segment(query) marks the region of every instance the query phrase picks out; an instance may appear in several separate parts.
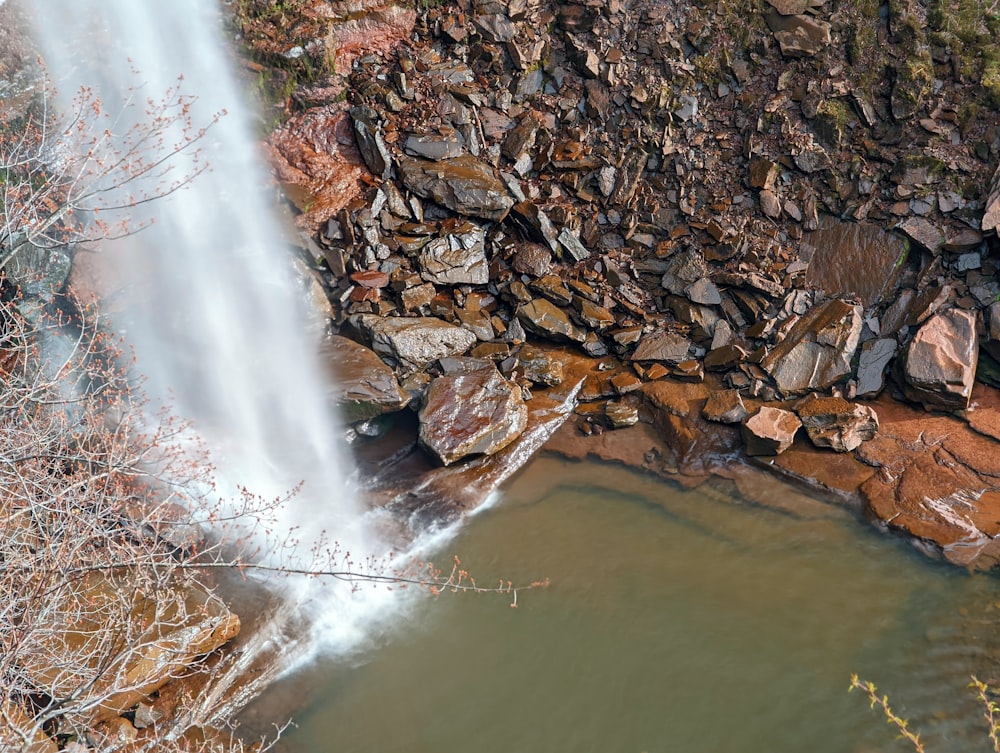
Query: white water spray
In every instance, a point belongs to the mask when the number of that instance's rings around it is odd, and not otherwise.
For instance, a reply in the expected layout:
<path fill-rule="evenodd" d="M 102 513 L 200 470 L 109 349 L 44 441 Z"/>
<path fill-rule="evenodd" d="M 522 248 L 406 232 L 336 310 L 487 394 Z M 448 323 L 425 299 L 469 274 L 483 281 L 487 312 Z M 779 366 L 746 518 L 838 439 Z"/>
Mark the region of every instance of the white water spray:
<path fill-rule="evenodd" d="M 264 498 L 276 498 L 302 481 L 301 492 L 279 512 L 277 536 L 299 530 L 303 549 L 313 545 L 321 529 L 358 558 L 381 551 L 347 481 L 322 371 L 303 311 L 305 297 L 290 274 L 285 240 L 264 187 L 269 183 L 257 160 L 257 149 L 223 41 L 219 9 L 204 0 L 141 2 L 137 0 L 44 0 L 38 9 L 37 33 L 50 74 L 60 92 L 69 96 L 83 86 L 91 87 L 111 113 L 135 86 L 141 99 L 159 99 L 183 76 L 182 92 L 198 98 L 190 113 L 195 126 L 206 124 L 222 109 L 228 112 L 200 141 L 211 170 L 198 176 L 190 187 L 153 202 L 154 226 L 119 242 L 129 248 L 114 258 L 123 260 L 131 289 L 114 324 L 125 331 L 154 397 L 172 396 L 172 408 L 206 440 L 223 483 L 243 486 Z M 358 639 L 364 616 L 381 597 L 351 595 L 347 590 L 305 588 L 294 593 L 294 608 L 321 600 L 328 619 L 318 618 L 326 639 L 346 644 Z M 175 157 L 180 175 L 196 170 L 186 152 Z"/>

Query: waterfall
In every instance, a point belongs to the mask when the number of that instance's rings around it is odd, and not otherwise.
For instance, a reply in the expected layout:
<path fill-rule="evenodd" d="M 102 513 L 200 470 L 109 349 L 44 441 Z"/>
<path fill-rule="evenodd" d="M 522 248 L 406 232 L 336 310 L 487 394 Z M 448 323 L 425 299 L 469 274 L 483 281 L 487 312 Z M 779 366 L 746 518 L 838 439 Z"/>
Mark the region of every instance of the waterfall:
<path fill-rule="evenodd" d="M 323 541 L 321 531 L 358 559 L 382 551 L 347 479 L 347 466 L 338 449 L 337 424 L 327 397 L 327 381 L 316 354 L 316 326 L 310 327 L 304 292 L 290 270 L 288 244 L 274 209 L 274 195 L 259 160 L 250 117 L 227 55 L 220 9 L 206 0 L 143 2 L 136 0 L 45 0 L 36 5 L 36 35 L 63 106 L 81 86 L 90 87 L 112 117 L 112 130 L 125 132 L 129 125 L 122 105 L 128 97 L 157 101 L 180 82 L 181 94 L 197 97 L 189 113 L 195 128 L 210 123 L 215 113 L 228 112 L 197 141 L 210 168 L 187 187 L 148 204 L 156 223 L 138 233 L 106 244 L 101 252 L 114 252 L 114 276 L 124 280 L 109 303 L 113 323 L 134 349 L 150 395 L 187 420 L 210 449 L 225 494 L 244 487 L 266 499 L 277 498 L 301 482 L 301 491 L 278 511 L 273 538 L 298 537 L 303 551 Z M 289 595 L 288 611 L 299 616 L 310 602 L 319 614 L 313 621 L 330 641 L 348 644 L 359 637 L 364 614 L 389 597 L 351 594 L 349 588 L 316 587 L 290 580 L 279 585 Z M 174 175 L 184 176 L 200 169 L 192 150 L 174 157 Z M 184 135 L 176 130 L 167 137 L 179 141 Z"/>

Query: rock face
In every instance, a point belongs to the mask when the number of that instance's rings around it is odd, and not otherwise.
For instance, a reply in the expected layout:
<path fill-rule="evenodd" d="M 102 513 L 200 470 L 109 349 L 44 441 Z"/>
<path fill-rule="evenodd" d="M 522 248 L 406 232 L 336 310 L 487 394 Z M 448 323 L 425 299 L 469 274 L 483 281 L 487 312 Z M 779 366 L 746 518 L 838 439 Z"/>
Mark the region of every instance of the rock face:
<path fill-rule="evenodd" d="M 193 581 L 177 581 L 155 593 L 144 593 L 134 585 L 141 580 L 141 574 L 124 571 L 113 578 L 95 573 L 80 581 L 77 592 L 66 594 L 63 600 L 52 605 L 47 617 L 51 622 L 43 635 L 47 636 L 29 656 L 30 661 L 17 669 L 40 692 L 56 698 L 82 693 L 94 699 L 93 721 L 100 721 L 116 716 L 162 686 L 202 655 L 211 652 L 238 634 L 241 622 L 220 600 Z M 95 645 L 94 626 L 80 620 L 80 601 L 84 601 L 92 614 L 115 614 L 130 607 L 121 594 L 131 594 L 131 613 L 121 613 L 121 640 L 127 642 L 127 648 L 112 654 L 114 661 L 106 665 L 108 646 L 100 650 Z M 116 687 L 123 688 L 120 692 L 109 692 Z"/>
<path fill-rule="evenodd" d="M 362 315 L 356 318 L 357 325 L 366 335 L 376 353 L 396 360 L 404 371 L 413 371 L 443 357 L 463 354 L 476 342 L 475 334 L 463 328 L 433 317 L 399 318 L 388 318 L 375 315 Z"/>
<path fill-rule="evenodd" d="M 497 177 L 489 165 L 468 154 L 456 158 L 437 161 L 403 156 L 397 161 L 403 184 L 414 193 L 424 198 L 430 199 L 460 214 L 498 221 L 504 218 L 514 203 L 504 183 Z"/>
<path fill-rule="evenodd" d="M 367 420 L 379 415 L 403 409 L 409 403 L 410 397 L 400 387 L 393 370 L 373 351 L 345 337 L 333 336 L 324 342 L 321 356 L 335 376 L 329 382 L 333 400 L 342 410 L 345 420 L 350 423 Z"/>
<path fill-rule="evenodd" d="M 904 372 L 906 394 L 911 399 L 923 404 L 926 409 L 954 410 L 968 408 L 978 360 L 975 312 L 953 309 L 934 315 L 923 324 L 907 350 Z"/>
<path fill-rule="evenodd" d="M 779 390 L 787 396 L 815 389 L 825 389 L 851 373 L 851 362 L 859 342 L 862 325 L 862 310 L 860 305 L 852 305 L 840 300 L 830 300 L 807 313 L 794 324 L 784 339 L 768 352 L 761 363 L 762 368 L 774 379 Z"/>
<path fill-rule="evenodd" d="M 518 386 L 503 377 L 492 364 L 471 360 L 459 372 L 439 377 L 432 381 L 427 391 L 424 404 L 420 411 L 419 442 L 444 465 L 449 465 L 466 456 L 479 454 L 492 455 L 513 442 L 526 427 L 528 411 Z"/>
<path fill-rule="evenodd" d="M 743 423 L 742 428 L 747 454 L 753 456 L 766 456 L 777 455 L 789 448 L 793 443 L 795 435 L 802 424 L 799 418 L 791 411 L 765 406 Z"/>
<path fill-rule="evenodd" d="M 872 439 L 878 430 L 878 419 L 874 409 L 869 406 L 835 397 L 820 397 L 811 395 L 796 404 L 795 411 L 806 430 L 811 441 L 818 447 L 827 447 L 839 452 L 848 452 L 857 448 L 865 441 Z"/>

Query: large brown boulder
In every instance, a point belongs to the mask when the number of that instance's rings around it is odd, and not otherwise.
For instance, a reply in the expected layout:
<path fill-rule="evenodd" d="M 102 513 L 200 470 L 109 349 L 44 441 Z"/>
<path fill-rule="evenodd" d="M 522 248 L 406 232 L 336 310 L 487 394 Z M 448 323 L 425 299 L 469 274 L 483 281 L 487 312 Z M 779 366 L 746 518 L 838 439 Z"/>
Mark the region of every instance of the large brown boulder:
<path fill-rule="evenodd" d="M 519 387 L 503 377 L 491 362 L 457 362 L 453 372 L 434 379 L 429 385 L 420 415 L 419 442 L 444 465 L 449 465 L 466 456 L 479 454 L 492 455 L 513 442 L 526 427 L 528 412 Z"/>
<path fill-rule="evenodd" d="M 811 390 L 824 390 L 852 372 L 851 362 L 859 343 L 862 325 L 862 306 L 835 299 L 814 308 L 796 321 L 784 339 L 768 352 L 760 364 L 775 381 L 779 390 L 786 395 L 798 394 Z"/>
<path fill-rule="evenodd" d="M 955 410 L 968 408 L 978 361 L 978 349 L 975 312 L 958 309 L 952 309 L 937 314 L 926 321 L 919 330 L 908 348 L 904 370 L 905 392 L 909 398 L 922 404 L 927 409 Z"/>

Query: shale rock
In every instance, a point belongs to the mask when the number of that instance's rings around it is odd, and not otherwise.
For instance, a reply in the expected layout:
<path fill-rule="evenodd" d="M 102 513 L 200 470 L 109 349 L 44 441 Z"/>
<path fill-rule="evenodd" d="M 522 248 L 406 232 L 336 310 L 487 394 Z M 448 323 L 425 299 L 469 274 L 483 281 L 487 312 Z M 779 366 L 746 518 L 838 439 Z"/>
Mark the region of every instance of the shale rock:
<path fill-rule="evenodd" d="M 934 315 L 922 325 L 908 348 L 904 373 L 906 394 L 911 399 L 924 405 L 926 409 L 954 410 L 968 408 L 978 360 L 975 312 L 958 309 L 951 309 Z"/>
<path fill-rule="evenodd" d="M 561 384 L 564 378 L 564 369 L 562 361 L 554 357 L 549 352 L 533 346 L 524 345 L 518 353 L 517 357 L 525 378 L 535 384 L 546 386 L 555 386 Z"/>
<path fill-rule="evenodd" d="M 791 411 L 764 406 L 742 424 L 742 430 L 747 454 L 753 456 L 770 456 L 777 455 L 790 447 L 798 430 L 802 425 L 800 419 Z"/>
<path fill-rule="evenodd" d="M 507 214 L 514 202 L 505 185 L 495 174 L 489 165 L 469 155 L 437 161 L 402 156 L 398 162 L 402 183 L 410 190 L 423 198 L 432 200 L 460 214 L 496 221 L 502 220 Z"/>
<path fill-rule="evenodd" d="M 430 382 L 420 414 L 419 442 L 444 465 L 449 465 L 466 456 L 479 454 L 492 455 L 513 442 L 523 431 L 527 424 L 528 411 L 518 386 L 503 377 L 491 363 L 472 361 L 467 371 L 439 377 Z"/>
<path fill-rule="evenodd" d="M 670 332 L 660 332 L 643 337 L 639 342 L 632 356 L 632 361 L 660 361 L 675 364 L 688 360 L 691 341 L 682 335 Z"/>
<path fill-rule="evenodd" d="M 545 338 L 559 342 L 569 341 L 582 343 L 586 337 L 586 333 L 575 325 L 570 319 L 567 313 L 544 298 L 537 298 L 518 307 L 516 311 L 517 319 L 530 331 Z"/>
<path fill-rule="evenodd" d="M 329 383 L 333 400 L 341 408 L 345 420 L 350 423 L 367 420 L 382 414 L 403 409 L 410 400 L 409 395 L 401 389 L 393 371 L 376 353 L 360 344 L 342 336 L 333 336 L 324 342 L 321 356 L 335 376 Z"/>
<path fill-rule="evenodd" d="M 885 372 L 887 367 L 896 353 L 898 345 L 893 338 L 881 338 L 863 343 L 860 354 L 857 375 L 856 395 L 860 397 L 877 395 L 885 387 Z"/>
<path fill-rule="evenodd" d="M 724 423 L 740 423 L 749 415 L 743 403 L 739 390 L 717 390 L 710 394 L 702 410 L 702 415 L 706 420 Z"/>
<path fill-rule="evenodd" d="M 390 318 L 366 314 L 356 317 L 355 322 L 370 342 L 373 350 L 384 357 L 395 359 L 404 373 L 417 370 L 440 358 L 465 353 L 477 340 L 472 332 L 434 317 Z"/>
<path fill-rule="evenodd" d="M 784 339 L 768 352 L 761 362 L 761 366 L 775 381 L 780 391 L 787 395 L 813 390 L 825 389 L 851 373 L 851 362 L 859 342 L 862 325 L 862 309 L 860 305 L 852 305 L 840 300 L 830 300 L 807 313 L 794 324 Z"/>
<path fill-rule="evenodd" d="M 875 411 L 869 406 L 858 403 L 853 403 L 838 397 L 822 397 L 811 395 L 795 404 L 795 411 L 806 430 L 811 441 L 818 447 L 828 447 L 838 452 L 848 452 L 853 450 L 876 434 L 879 424 Z"/>
<path fill-rule="evenodd" d="M 779 45 L 782 54 L 788 57 L 806 57 L 815 55 L 831 43 L 831 25 L 827 22 L 805 15 L 783 15 L 775 10 L 766 14 L 766 21 Z"/>
<path fill-rule="evenodd" d="M 418 258 L 422 278 L 428 282 L 443 285 L 468 284 L 486 284 L 490 278 L 485 251 L 485 233 L 482 228 L 470 222 L 466 222 L 447 235 L 432 240 L 423 247 Z"/>

